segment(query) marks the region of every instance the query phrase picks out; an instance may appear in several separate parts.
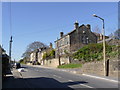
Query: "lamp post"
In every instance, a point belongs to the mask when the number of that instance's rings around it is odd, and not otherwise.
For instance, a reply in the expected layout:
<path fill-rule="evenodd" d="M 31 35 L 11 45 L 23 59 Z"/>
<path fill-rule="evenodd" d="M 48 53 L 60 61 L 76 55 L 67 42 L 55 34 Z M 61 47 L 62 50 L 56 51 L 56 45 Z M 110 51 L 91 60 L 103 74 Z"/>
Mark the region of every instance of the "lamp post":
<path fill-rule="evenodd" d="M 93 14 L 93 16 L 98 18 L 102 20 L 102 27 L 103 39 L 103 56 L 104 64 L 103 62 L 104 66 L 104 76 L 106 76 L 106 60 L 104 59 L 106 59 L 105 55 L 106 57 L 105 48 L 105 36 L 104 23 L 104 19 L 100 17 L 95 14 Z"/>

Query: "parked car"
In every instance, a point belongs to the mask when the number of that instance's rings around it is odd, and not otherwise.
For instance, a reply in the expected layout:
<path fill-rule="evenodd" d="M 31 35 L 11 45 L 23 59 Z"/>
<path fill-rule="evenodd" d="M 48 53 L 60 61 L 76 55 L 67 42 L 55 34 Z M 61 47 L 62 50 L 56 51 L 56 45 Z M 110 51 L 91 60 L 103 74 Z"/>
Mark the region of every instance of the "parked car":
<path fill-rule="evenodd" d="M 14 66 L 16 69 L 20 68 L 21 67 L 20 63 L 15 63 Z"/>

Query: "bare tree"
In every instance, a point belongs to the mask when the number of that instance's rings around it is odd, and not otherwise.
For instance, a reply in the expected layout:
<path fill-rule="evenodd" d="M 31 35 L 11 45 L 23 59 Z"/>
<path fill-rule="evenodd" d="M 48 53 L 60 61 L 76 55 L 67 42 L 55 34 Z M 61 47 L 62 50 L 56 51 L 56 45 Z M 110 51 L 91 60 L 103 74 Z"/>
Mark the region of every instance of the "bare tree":
<path fill-rule="evenodd" d="M 117 30 L 109 35 L 110 38 L 119 39 L 120 39 L 120 29 Z"/>
<path fill-rule="evenodd" d="M 114 32 L 114 36 L 116 39 L 120 39 L 120 29 L 119 29 Z"/>
<path fill-rule="evenodd" d="M 98 25 L 94 27 L 93 32 L 100 34 L 101 34 L 101 31 L 99 27 L 98 26 Z"/>
<path fill-rule="evenodd" d="M 48 48 L 48 46 L 41 42 L 37 41 L 34 42 L 28 45 L 26 50 L 23 54 L 22 57 L 24 58 L 26 58 L 24 57 L 29 58 L 31 52 L 37 49 L 44 48 Z"/>

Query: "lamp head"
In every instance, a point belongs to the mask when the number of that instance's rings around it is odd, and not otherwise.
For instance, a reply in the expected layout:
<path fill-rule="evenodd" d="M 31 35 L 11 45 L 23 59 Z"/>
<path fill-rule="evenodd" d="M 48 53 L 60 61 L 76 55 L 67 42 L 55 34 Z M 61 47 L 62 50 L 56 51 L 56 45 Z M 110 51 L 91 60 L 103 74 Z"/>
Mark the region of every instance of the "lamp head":
<path fill-rule="evenodd" d="M 95 14 L 92 15 L 95 17 L 97 17 L 97 15 Z"/>

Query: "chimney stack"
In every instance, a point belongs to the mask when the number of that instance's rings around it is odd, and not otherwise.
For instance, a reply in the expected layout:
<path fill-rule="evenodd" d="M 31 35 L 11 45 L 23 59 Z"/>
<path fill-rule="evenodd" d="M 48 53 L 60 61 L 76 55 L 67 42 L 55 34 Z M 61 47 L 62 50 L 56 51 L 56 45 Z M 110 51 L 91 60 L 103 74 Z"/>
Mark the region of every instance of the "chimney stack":
<path fill-rule="evenodd" d="M 77 20 L 74 24 L 74 28 L 77 29 L 78 29 L 79 25 L 78 21 Z"/>
<path fill-rule="evenodd" d="M 90 24 L 87 24 L 86 26 L 90 31 L 91 29 L 91 28 Z"/>
<path fill-rule="evenodd" d="M 52 48 L 53 46 L 51 42 L 49 47 Z"/>
<path fill-rule="evenodd" d="M 62 32 L 60 32 L 60 38 L 63 37 L 64 33 Z"/>

